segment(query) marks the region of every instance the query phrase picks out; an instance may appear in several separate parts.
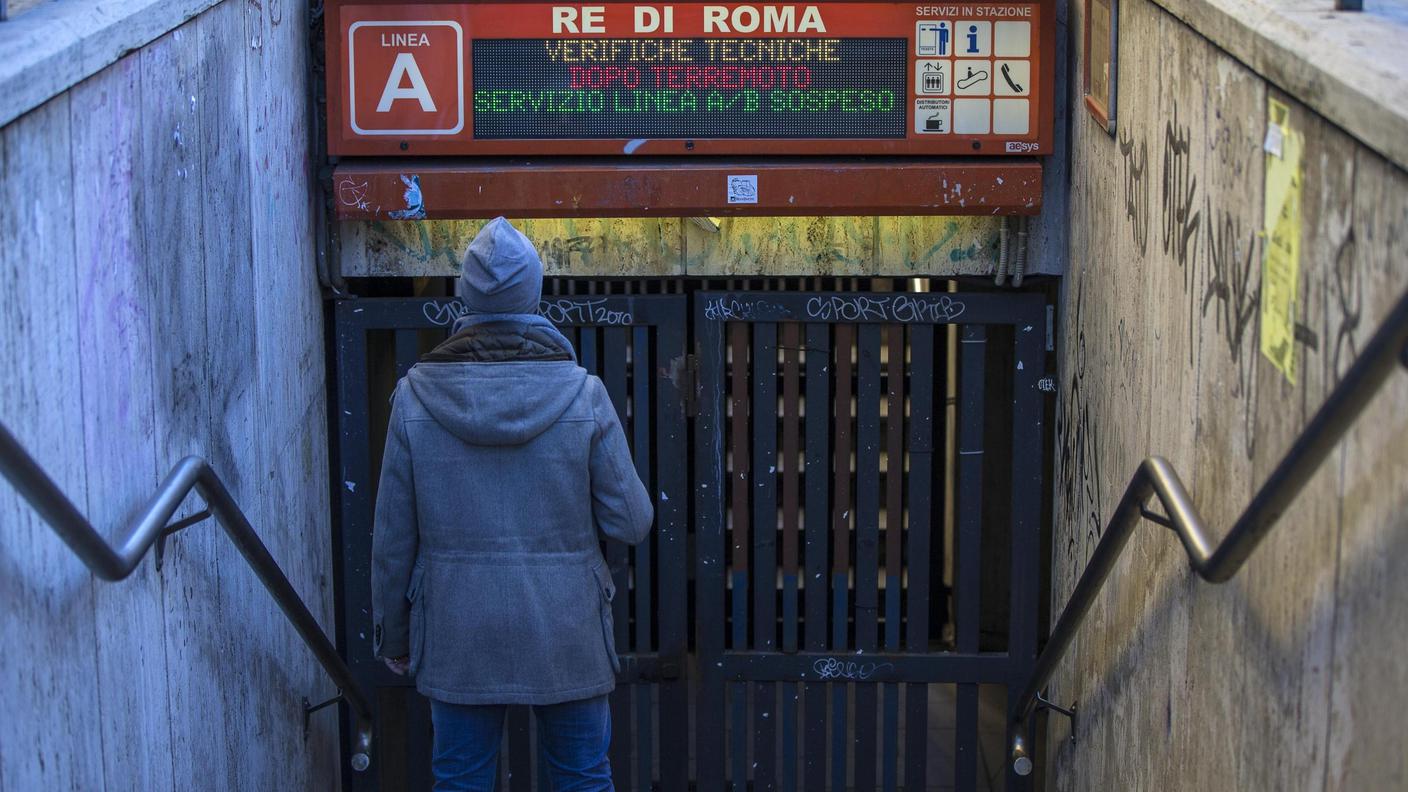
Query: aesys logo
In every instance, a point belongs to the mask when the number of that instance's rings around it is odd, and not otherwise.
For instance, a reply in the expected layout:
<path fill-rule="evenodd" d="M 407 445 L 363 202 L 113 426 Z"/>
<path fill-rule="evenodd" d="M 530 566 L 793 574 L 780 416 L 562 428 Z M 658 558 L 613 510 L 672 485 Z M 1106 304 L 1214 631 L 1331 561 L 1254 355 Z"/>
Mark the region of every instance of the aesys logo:
<path fill-rule="evenodd" d="M 1005 145 L 1005 149 L 1007 153 L 1032 153 L 1040 151 L 1040 144 L 1035 142 L 1009 141 Z"/>

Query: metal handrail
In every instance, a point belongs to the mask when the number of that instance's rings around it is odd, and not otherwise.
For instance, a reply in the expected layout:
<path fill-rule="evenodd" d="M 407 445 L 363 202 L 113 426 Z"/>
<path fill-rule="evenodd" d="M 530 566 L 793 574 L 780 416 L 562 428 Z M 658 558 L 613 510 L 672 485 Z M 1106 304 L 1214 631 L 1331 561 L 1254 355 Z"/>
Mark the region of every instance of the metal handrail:
<path fill-rule="evenodd" d="M 0 472 L 94 574 L 108 581 L 119 581 L 131 574 L 153 543 L 158 545 L 158 561 L 165 536 L 213 515 L 337 687 L 339 696 L 348 703 L 358 723 L 351 761 L 354 770 L 363 771 L 371 764 L 372 716 L 369 704 L 344 661 L 256 533 L 222 481 L 203 458 L 189 455 L 177 464 L 129 527 L 126 536 L 115 549 L 89 522 L 4 425 L 0 423 Z M 172 515 L 193 489 L 207 503 L 207 511 L 169 525 Z"/>
<path fill-rule="evenodd" d="M 1403 294 L 1345 375 L 1243 511 L 1223 541 L 1217 545 L 1170 462 L 1157 456 L 1145 459 L 1133 475 L 1107 527 L 1037 661 L 1030 681 L 1011 709 L 1010 733 L 1015 734 L 1010 749 L 1013 769 L 1020 775 L 1028 775 L 1033 767 L 1024 729 L 1041 693 L 1060 662 L 1136 526 L 1146 519 L 1177 532 L 1194 572 L 1211 583 L 1223 583 L 1234 576 L 1333 449 L 1398 364 L 1408 368 L 1408 292 Z M 1164 510 L 1163 515 L 1149 510 L 1145 504 L 1156 495 Z"/>

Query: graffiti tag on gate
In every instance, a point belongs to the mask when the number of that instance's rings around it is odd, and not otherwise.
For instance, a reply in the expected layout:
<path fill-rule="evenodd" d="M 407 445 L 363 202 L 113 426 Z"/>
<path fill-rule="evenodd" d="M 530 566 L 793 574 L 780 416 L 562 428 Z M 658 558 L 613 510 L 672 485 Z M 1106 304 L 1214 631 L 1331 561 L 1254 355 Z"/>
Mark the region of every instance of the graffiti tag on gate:
<path fill-rule="evenodd" d="M 567 299 L 545 299 L 540 302 L 539 313 L 555 324 L 600 325 L 629 325 L 633 323 L 633 318 L 630 312 L 609 309 L 605 299 L 586 301 Z"/>
<path fill-rule="evenodd" d="M 892 669 L 894 664 L 888 663 L 859 663 L 854 661 L 842 660 L 834 657 L 817 659 L 813 665 L 813 670 L 820 680 L 841 679 L 856 681 L 865 681 L 877 673 Z"/>
<path fill-rule="evenodd" d="M 912 323 L 936 323 L 951 322 L 966 310 L 966 304 L 949 296 L 922 296 L 901 294 L 881 297 L 864 295 L 842 296 L 818 296 L 808 300 L 806 310 L 809 318 L 823 320 L 862 321 Z"/>

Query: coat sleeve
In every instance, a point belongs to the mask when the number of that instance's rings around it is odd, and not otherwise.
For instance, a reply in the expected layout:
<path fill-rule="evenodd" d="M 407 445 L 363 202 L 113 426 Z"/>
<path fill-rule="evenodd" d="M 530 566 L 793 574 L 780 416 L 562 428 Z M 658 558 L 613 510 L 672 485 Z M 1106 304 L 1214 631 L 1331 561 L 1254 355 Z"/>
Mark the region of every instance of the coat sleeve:
<path fill-rule="evenodd" d="M 400 398 L 393 401 L 383 459 L 374 517 L 371 584 L 373 605 L 373 644 L 375 656 L 398 659 L 408 654 L 410 641 L 408 588 L 418 549 L 418 527 L 412 466 Z"/>
<path fill-rule="evenodd" d="M 588 384 L 593 390 L 592 400 L 595 425 L 590 461 L 590 474 L 594 517 L 598 529 L 608 537 L 631 544 L 639 543 L 647 536 L 654 519 L 652 502 L 634 467 L 626 437 L 603 384 L 594 376 Z"/>

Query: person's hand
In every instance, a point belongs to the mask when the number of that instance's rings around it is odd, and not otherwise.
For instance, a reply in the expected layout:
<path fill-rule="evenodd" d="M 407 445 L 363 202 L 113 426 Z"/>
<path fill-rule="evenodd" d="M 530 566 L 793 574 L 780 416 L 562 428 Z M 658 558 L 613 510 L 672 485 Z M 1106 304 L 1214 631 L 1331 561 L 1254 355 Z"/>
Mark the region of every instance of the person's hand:
<path fill-rule="evenodd" d="M 409 656 L 403 656 L 398 658 L 382 658 L 386 666 L 394 673 L 398 675 L 407 675 L 409 668 Z"/>

